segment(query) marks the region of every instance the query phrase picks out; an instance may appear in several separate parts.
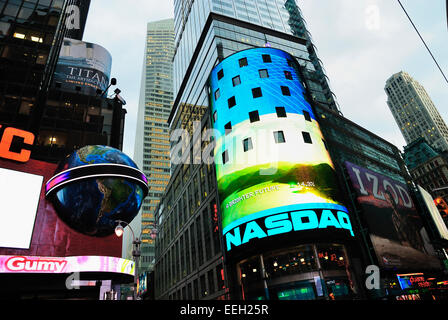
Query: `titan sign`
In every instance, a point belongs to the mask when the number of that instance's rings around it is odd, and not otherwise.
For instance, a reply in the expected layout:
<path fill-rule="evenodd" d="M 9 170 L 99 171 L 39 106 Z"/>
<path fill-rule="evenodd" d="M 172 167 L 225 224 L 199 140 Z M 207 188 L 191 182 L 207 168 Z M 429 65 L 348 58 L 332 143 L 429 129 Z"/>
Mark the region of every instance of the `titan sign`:
<path fill-rule="evenodd" d="M 405 184 L 391 178 L 348 162 L 345 163 L 353 187 L 358 195 L 357 199 L 368 227 L 372 244 L 377 255 L 380 266 L 387 268 L 403 267 L 411 269 L 415 268 L 424 269 L 440 268 L 440 263 L 434 255 L 434 250 L 430 244 L 428 236 L 416 207 Z"/>
<path fill-rule="evenodd" d="M 54 77 L 55 83 L 60 83 L 62 89 L 65 90 L 76 92 L 76 87 L 79 87 L 83 93 L 90 95 L 96 95 L 97 89 L 104 91 L 108 86 L 112 62 L 111 54 L 105 49 L 98 45 L 77 40 L 65 38 L 61 51 Z"/>
<path fill-rule="evenodd" d="M 346 238 L 353 238 L 354 234 L 348 210 L 339 200 L 335 171 L 319 126 L 311 107 L 305 97 L 305 90 L 300 80 L 299 67 L 296 59 L 284 51 L 268 48 L 258 48 L 241 51 L 228 57 L 213 69 L 210 78 L 210 103 L 216 142 L 214 152 L 222 217 L 222 229 L 227 251 L 262 239 L 279 238 L 283 235 L 300 235 L 305 240 L 321 238 L 333 241 L 336 233 Z"/>
<path fill-rule="evenodd" d="M 32 146 L 36 137 L 32 133 L 11 127 L 8 127 L 3 130 L 3 134 L 0 130 L 0 159 L 1 158 L 12 160 L 25 163 L 29 160 L 31 155 L 31 151 L 29 150 L 22 149 L 18 151 L 11 151 L 11 147 L 13 143 L 14 139 L 22 139 L 24 145 Z M 0 129 L 1 131 L 2 126 L 0 124 Z"/>

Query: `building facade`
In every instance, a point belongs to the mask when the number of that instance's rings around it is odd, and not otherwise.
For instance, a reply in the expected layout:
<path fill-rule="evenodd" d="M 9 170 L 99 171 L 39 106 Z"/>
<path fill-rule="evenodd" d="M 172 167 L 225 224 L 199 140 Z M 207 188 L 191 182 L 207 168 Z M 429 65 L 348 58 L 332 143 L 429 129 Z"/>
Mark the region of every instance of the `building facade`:
<path fill-rule="evenodd" d="M 3 127 L 12 127 L 32 132 L 37 138 L 32 148 L 32 158 L 44 161 L 58 162 L 74 150 L 88 144 L 104 144 L 121 149 L 123 140 L 125 109 L 119 99 L 108 99 L 98 94 L 87 94 L 82 86 L 74 81 L 63 89 L 53 78 L 61 59 L 60 54 L 62 46 L 67 42 L 66 36 L 73 36 L 81 40 L 90 3 L 88 0 L 67 1 L 55 0 L 53 1 L 0 1 L 0 7 L 2 14 L 0 40 L 0 67 L 2 75 L 0 82 L 0 122 Z M 82 14 L 80 20 L 76 22 L 76 33 L 71 27 L 73 11 L 76 6 Z M 94 45 L 81 42 L 85 47 Z M 21 146 L 15 141 L 17 149 Z"/>
<path fill-rule="evenodd" d="M 213 163 L 202 162 L 202 155 L 211 154 L 213 147 L 207 130 L 213 128 L 212 116 L 209 110 L 209 91 L 208 78 L 212 70 L 218 63 L 234 53 L 256 47 L 273 47 L 292 53 L 302 67 L 304 81 L 313 101 L 317 101 L 338 113 L 338 109 L 321 66 L 305 28 L 305 24 L 295 1 L 277 1 L 269 3 L 254 1 L 175 1 L 174 105 L 169 120 L 171 133 L 184 132 L 171 137 L 171 153 L 172 177 L 156 215 L 156 222 L 159 233 L 156 242 L 156 260 L 155 275 L 156 299 L 225 299 L 236 293 L 238 285 L 230 288 L 225 269 L 219 212 L 220 208 L 217 190 L 216 170 Z"/>
<path fill-rule="evenodd" d="M 141 212 L 135 223 L 137 233 L 141 233 L 141 242 L 142 240 L 140 266 L 142 271 L 152 271 L 155 255 L 154 251 L 155 219 L 155 210 L 170 178 L 169 131 L 167 120 L 172 107 L 173 95 L 172 75 L 173 71 L 172 60 L 174 49 L 174 23 L 172 19 L 167 19 L 148 23 L 144 65 L 139 106 L 134 157 L 139 163 L 149 180 L 150 191 L 148 196 L 144 201 Z M 129 238 L 127 247 L 128 255 L 132 247 Z"/>
<path fill-rule="evenodd" d="M 330 90 L 296 1 L 213 1 L 175 1 L 174 105 L 169 118 L 171 134 L 171 179 L 156 213 L 156 222 L 159 233 L 156 242 L 155 299 L 347 299 L 366 296 L 381 297 L 387 296 L 385 284 L 380 292 L 364 292 L 366 266 L 374 264 L 390 271 L 407 261 L 406 269 L 413 272 L 425 269 L 426 265 L 409 264 L 414 255 L 426 262 L 427 254 L 419 236 L 412 231 L 408 241 L 396 234 L 413 223 L 402 222 L 400 211 L 410 209 L 415 216 L 416 205 L 407 184 L 410 180 L 399 149 L 342 116 Z M 290 142 L 304 150 L 311 148 L 310 140 L 328 151 L 338 177 L 335 189 L 340 190 L 352 224 L 355 241 L 333 237 L 337 232 L 321 241 L 316 241 L 309 235 L 304 242 L 294 237 L 294 232 L 284 234 L 284 252 L 278 252 L 277 241 L 265 242 L 264 233 L 269 236 L 281 234 L 261 228 L 258 221 L 251 221 L 239 229 L 231 222 L 226 226 L 222 197 L 229 196 L 221 192 L 222 173 L 228 163 L 235 158 L 232 149 L 243 158 L 252 151 Z M 253 48 L 277 49 L 290 55 L 298 64 L 291 69 L 285 58 L 280 68 L 261 53 L 257 59 L 258 70 L 251 70 L 251 82 L 255 85 L 246 91 L 243 101 L 239 95 L 245 77 L 254 66 L 254 60 L 238 58 L 233 69 L 216 67 Z M 273 122 L 294 118 L 298 113 L 300 124 L 291 129 L 285 122 L 270 134 L 261 144 L 241 128 L 240 118 L 245 117 L 254 127 L 265 122 L 263 117 L 271 117 Z M 300 105 L 288 110 L 288 84 L 292 78 L 300 81 L 308 108 Z M 270 112 L 261 113 L 263 97 L 273 91 L 255 83 L 271 82 L 271 77 L 283 78 L 266 109 Z M 392 197 L 397 206 L 380 197 L 387 209 L 382 212 L 379 203 L 365 203 L 365 194 L 374 201 L 379 184 L 373 184 L 373 179 L 381 184 L 380 194 L 384 194 L 393 185 Z M 393 250 L 405 250 L 411 256 L 395 258 L 381 251 L 381 241 L 394 240 Z M 286 220 L 269 218 L 267 222 L 283 231 L 289 230 Z M 251 193 L 247 192 L 228 204 L 231 208 L 251 200 Z M 211 85 L 210 75 L 232 87 L 224 93 L 220 87 Z M 382 229 L 375 224 L 380 216 L 384 217 L 389 233 L 377 235 Z M 304 185 L 290 186 L 298 191 L 313 186 L 310 174 Z M 314 118 L 319 125 L 322 135 L 315 133 L 307 121 Z M 229 141 L 224 143 L 218 141 L 212 129 L 222 132 Z M 213 99 L 221 99 L 222 105 L 213 109 Z M 220 143 L 230 147 L 216 152 L 215 147 Z M 239 246 L 247 248 L 247 254 L 236 252 Z M 243 140 L 234 142 L 230 142 L 234 134 Z M 438 262 L 430 257 L 431 270 Z M 282 214 L 298 217 L 287 209 Z M 349 225 L 344 218 L 339 227 Z M 307 130 L 293 133 L 300 129 L 304 124 Z M 240 181 L 242 190 L 246 181 Z M 307 116 L 303 110 L 311 110 Z"/>
<path fill-rule="evenodd" d="M 422 187 L 430 193 L 434 199 L 441 198 L 448 203 L 448 164 L 443 154 L 430 146 L 425 139 L 421 138 L 404 147 L 404 158 L 414 182 Z"/>
<path fill-rule="evenodd" d="M 448 128 L 434 104 L 423 86 L 414 79 L 406 72 L 400 72 L 395 74 L 387 80 L 385 88 L 388 98 L 387 102 L 392 113 L 408 145 L 409 144 L 422 137 L 434 148 L 444 151 L 448 151 Z"/>

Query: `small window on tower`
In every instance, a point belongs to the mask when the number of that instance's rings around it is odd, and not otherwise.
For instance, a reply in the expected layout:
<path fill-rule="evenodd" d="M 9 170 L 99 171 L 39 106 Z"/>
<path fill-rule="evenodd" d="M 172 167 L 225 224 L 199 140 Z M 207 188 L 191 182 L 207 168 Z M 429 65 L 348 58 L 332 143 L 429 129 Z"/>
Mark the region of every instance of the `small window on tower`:
<path fill-rule="evenodd" d="M 229 161 L 229 157 L 228 150 L 224 151 L 222 154 L 222 158 L 223 164 L 225 164 Z"/>
<path fill-rule="evenodd" d="M 292 73 L 289 71 L 284 71 L 285 77 L 285 78 L 289 80 L 293 80 Z"/>
<path fill-rule="evenodd" d="M 278 117 L 281 118 L 286 118 L 287 116 L 286 112 L 285 107 L 276 107 L 276 112 Z"/>
<path fill-rule="evenodd" d="M 249 113 L 250 122 L 252 123 L 255 122 L 260 121 L 260 119 L 258 111 L 253 111 Z"/>
<path fill-rule="evenodd" d="M 311 119 L 310 113 L 307 111 L 303 110 L 303 114 L 306 121 L 311 121 L 309 122 L 313 121 Z"/>
<path fill-rule="evenodd" d="M 252 92 L 253 98 L 257 98 L 262 97 L 262 91 L 260 87 L 259 87 L 252 89 Z"/>
<path fill-rule="evenodd" d="M 260 78 L 267 78 L 269 77 L 268 70 L 266 69 L 261 69 L 260 71 L 259 69 L 259 74 Z"/>
<path fill-rule="evenodd" d="M 224 126 L 225 130 L 225 133 L 226 135 L 230 133 L 231 133 L 232 129 L 232 127 L 231 122 L 229 122 Z"/>
<path fill-rule="evenodd" d="M 228 101 L 228 107 L 231 108 L 235 106 L 236 104 L 236 100 L 234 95 L 233 97 L 229 98 Z"/>
<path fill-rule="evenodd" d="M 253 149 L 252 139 L 251 138 L 247 138 L 243 140 L 243 144 L 244 152 L 245 152 L 249 151 Z"/>
<path fill-rule="evenodd" d="M 237 77 L 232 78 L 232 83 L 234 87 L 242 83 L 241 82 L 240 76 L 235 76 Z"/>
<path fill-rule="evenodd" d="M 262 55 L 263 62 L 267 63 L 271 63 L 272 62 L 271 57 L 271 56 L 267 54 L 263 54 L 265 55 Z"/>
<path fill-rule="evenodd" d="M 275 142 L 278 144 L 287 142 L 285 140 L 284 132 L 282 131 L 278 131 L 274 132 L 274 136 Z"/>
<path fill-rule="evenodd" d="M 224 76 L 224 72 L 222 68 L 217 74 L 218 80 L 222 79 Z"/>
<path fill-rule="evenodd" d="M 239 60 L 239 66 L 241 67 L 248 66 L 248 62 L 247 58 L 242 58 L 240 59 Z"/>
<path fill-rule="evenodd" d="M 306 132 L 302 132 L 302 134 L 304 142 L 308 144 L 312 144 L 312 141 L 310 133 Z"/>
<path fill-rule="evenodd" d="M 285 86 L 281 86 L 281 90 L 283 95 L 285 96 L 289 96 L 291 95 L 289 87 Z"/>
<path fill-rule="evenodd" d="M 214 97 L 215 95 L 215 101 L 219 99 L 220 95 L 220 89 L 217 89 L 215 92 Z"/>

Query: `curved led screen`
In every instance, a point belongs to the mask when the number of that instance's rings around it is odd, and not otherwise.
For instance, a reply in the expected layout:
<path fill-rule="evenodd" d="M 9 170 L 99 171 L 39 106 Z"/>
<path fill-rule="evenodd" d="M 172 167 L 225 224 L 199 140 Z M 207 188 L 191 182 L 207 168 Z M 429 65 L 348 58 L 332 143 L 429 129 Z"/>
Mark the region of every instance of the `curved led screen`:
<path fill-rule="evenodd" d="M 75 87 L 80 87 L 83 93 L 94 96 L 97 95 L 97 89 L 104 91 L 108 87 L 112 63 L 112 58 L 109 52 L 101 46 L 96 44 L 73 39 L 65 38 L 63 44 L 54 76 L 55 83 L 59 83 L 62 90 L 77 92 Z"/>
<path fill-rule="evenodd" d="M 299 67 L 295 58 L 283 51 L 270 48 L 255 48 L 236 53 L 227 58 L 214 68 L 209 79 L 211 112 L 216 144 L 214 152 L 221 209 L 224 241 L 227 251 L 251 243 L 256 240 L 298 232 L 306 238 L 323 237 L 329 239 L 337 233 L 345 238 L 355 237 L 347 208 L 339 201 L 337 183 L 334 167 L 317 121 L 310 105 L 305 97 L 305 90 L 300 80 Z"/>

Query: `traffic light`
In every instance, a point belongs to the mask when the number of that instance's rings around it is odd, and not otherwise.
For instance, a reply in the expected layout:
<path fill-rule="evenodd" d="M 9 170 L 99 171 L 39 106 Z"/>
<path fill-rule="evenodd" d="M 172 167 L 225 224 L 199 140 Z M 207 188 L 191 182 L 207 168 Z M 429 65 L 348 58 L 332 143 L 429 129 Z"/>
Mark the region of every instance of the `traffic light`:
<path fill-rule="evenodd" d="M 434 201 L 437 207 L 443 218 L 447 218 L 448 216 L 448 206 L 444 199 L 443 199 L 439 197 L 434 200 Z"/>

